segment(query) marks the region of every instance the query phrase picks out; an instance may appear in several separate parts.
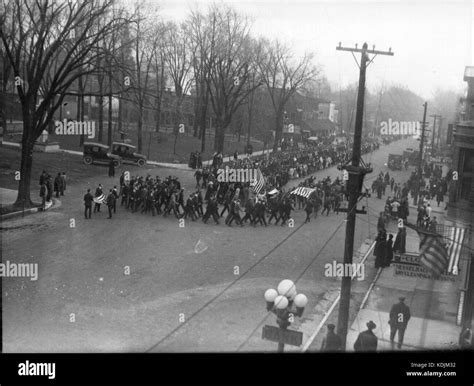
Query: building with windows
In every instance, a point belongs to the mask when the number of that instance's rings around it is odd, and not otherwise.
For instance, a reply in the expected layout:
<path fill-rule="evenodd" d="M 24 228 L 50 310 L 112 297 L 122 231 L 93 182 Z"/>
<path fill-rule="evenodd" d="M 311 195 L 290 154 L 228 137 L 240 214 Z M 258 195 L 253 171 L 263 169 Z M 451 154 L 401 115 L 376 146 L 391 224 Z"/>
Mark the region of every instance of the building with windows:
<path fill-rule="evenodd" d="M 453 134 L 453 170 L 457 172 L 458 180 L 454 182 L 450 192 L 449 205 L 451 212 L 459 212 L 460 217 L 464 214 L 472 217 L 472 211 L 474 211 L 474 66 L 469 66 L 465 68 L 464 79 L 468 84 L 466 98 L 463 99 L 463 111 L 461 114 L 462 119 L 455 124 Z"/>

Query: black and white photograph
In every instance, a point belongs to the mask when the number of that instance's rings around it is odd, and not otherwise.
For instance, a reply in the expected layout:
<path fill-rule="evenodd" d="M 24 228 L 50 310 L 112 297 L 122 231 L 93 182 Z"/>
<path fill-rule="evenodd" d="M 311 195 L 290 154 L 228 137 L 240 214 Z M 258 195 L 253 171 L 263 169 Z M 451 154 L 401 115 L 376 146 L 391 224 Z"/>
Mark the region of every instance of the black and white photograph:
<path fill-rule="evenodd" d="M 453 384 L 469 378 L 473 383 L 474 255 L 474 1 L 374 0 L 0 0 L 0 237 L 0 300 L 1 354 L 11 374 L 26 382 L 56 380 L 62 366 L 46 354 L 85 354 L 107 359 L 112 354 L 179 354 L 175 358 L 212 354 L 221 361 L 230 353 L 244 360 L 261 353 L 276 379 L 287 357 L 290 378 L 331 364 L 374 357 L 373 367 L 408 384 L 432 380 Z M 392 355 L 406 359 L 403 365 L 388 366 Z M 354 379 L 373 378 L 368 368 Z M 420 353 L 438 353 L 435 361 Z M 134 356 L 134 365 L 140 367 L 141 356 Z M 349 370 L 333 377 L 351 377 Z M 148 355 L 147 364 L 161 356 Z"/>

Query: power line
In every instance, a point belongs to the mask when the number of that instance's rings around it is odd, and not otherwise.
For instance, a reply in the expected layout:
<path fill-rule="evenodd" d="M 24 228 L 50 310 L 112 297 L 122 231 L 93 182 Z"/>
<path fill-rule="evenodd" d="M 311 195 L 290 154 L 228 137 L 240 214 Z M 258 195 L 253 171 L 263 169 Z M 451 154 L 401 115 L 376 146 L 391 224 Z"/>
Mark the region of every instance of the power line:
<path fill-rule="evenodd" d="M 265 259 L 305 225 L 305 223 L 302 224 L 294 230 L 262 257 L 255 262 L 249 269 L 240 275 L 220 292 L 202 306 L 182 323 L 180 324 L 146 351 L 149 352 L 161 344 L 171 336 L 177 332 L 202 311 L 215 301 L 221 296 L 230 288 L 234 285 L 245 276 Z"/>
<path fill-rule="evenodd" d="M 320 255 L 325 248 L 335 235 L 339 229 L 346 221 L 347 220 L 342 220 L 338 226 L 336 228 L 331 235 L 326 241 L 322 247 L 321 247 L 316 255 L 305 268 L 300 275 L 296 278 L 294 282 L 295 284 L 298 282 L 311 266 Z M 262 323 L 266 320 L 271 313 L 271 311 L 268 311 L 264 318 L 259 322 L 257 326 L 246 339 L 237 349 L 237 353 L 251 338 L 260 327 Z M 353 207 L 352 206 L 351 211 L 355 208 Z"/>

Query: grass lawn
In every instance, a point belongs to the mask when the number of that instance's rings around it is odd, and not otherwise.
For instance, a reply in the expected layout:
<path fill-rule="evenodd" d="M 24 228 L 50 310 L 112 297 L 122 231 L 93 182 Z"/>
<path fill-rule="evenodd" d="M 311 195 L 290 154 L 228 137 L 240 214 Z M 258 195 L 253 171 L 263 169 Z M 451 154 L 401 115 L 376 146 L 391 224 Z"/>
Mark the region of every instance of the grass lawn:
<path fill-rule="evenodd" d="M 179 135 L 176 148 L 176 154 L 173 154 L 174 134 L 167 132 L 143 131 L 143 147 L 142 152 L 149 160 L 161 162 L 174 163 L 188 163 L 190 152 L 201 150 L 201 141 L 188 133 Z M 80 139 L 79 135 L 57 135 L 53 134 L 49 136 L 49 141 L 55 142 L 59 142 L 60 148 L 69 150 L 82 151 L 82 149 L 79 145 Z M 224 147 L 224 155 L 231 155 L 237 150 L 239 154 L 243 154 L 246 144 L 246 137 L 241 135 L 241 141 L 238 143 L 238 137 L 227 133 L 225 140 Z M 212 158 L 213 152 L 214 136 L 206 136 L 206 150 L 202 156 L 203 161 Z M 137 140 L 136 129 L 130 127 L 127 136 L 131 141 L 132 145 L 137 146 Z M 251 143 L 254 151 L 263 150 L 263 142 L 257 140 L 251 139 Z M 12 136 L 8 135 L 5 139 L 6 141 L 19 142 L 22 136 L 17 134 Z M 104 122 L 104 137 L 102 143 L 106 144 L 107 140 L 107 122 Z M 97 142 L 98 134 L 97 122 L 95 128 L 95 138 L 91 139 L 84 139 L 87 141 Z M 120 134 L 114 129 L 113 136 L 113 141 L 120 141 Z M 21 130 L 19 126 L 17 132 Z"/>
<path fill-rule="evenodd" d="M 39 178 L 43 170 L 45 170 L 54 177 L 59 172 L 65 172 L 67 176 L 67 183 L 71 185 L 95 176 L 108 176 L 108 167 L 100 165 L 85 165 L 82 160 L 82 157 L 60 152 L 54 153 L 34 152 L 31 179 L 31 199 L 36 202 L 40 201 L 39 192 Z M 15 172 L 20 169 L 20 164 L 21 154 L 19 149 L 4 146 L 0 146 L 0 150 L 2 155 L 0 163 L 0 187 L 14 190 L 18 190 L 18 181 L 15 180 Z M 115 170 L 117 177 L 124 170 L 128 170 L 133 173 L 141 168 L 127 164 Z"/>

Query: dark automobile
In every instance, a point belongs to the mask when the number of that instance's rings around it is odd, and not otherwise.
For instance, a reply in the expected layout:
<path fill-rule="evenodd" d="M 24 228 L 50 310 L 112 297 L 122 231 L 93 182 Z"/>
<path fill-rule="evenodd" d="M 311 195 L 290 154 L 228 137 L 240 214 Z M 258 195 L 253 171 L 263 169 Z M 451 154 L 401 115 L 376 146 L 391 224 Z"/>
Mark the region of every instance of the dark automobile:
<path fill-rule="evenodd" d="M 388 165 L 389 169 L 394 170 L 402 170 L 403 166 L 403 156 L 399 154 L 389 154 L 388 161 Z"/>
<path fill-rule="evenodd" d="M 121 164 L 121 158 L 117 155 L 113 154 L 109 152 L 109 147 L 100 143 L 88 142 L 84 142 L 83 147 L 83 162 L 88 165 L 95 163 L 100 164 L 109 164 L 112 159 L 115 167 L 119 167 Z"/>
<path fill-rule="evenodd" d="M 126 143 L 116 142 L 112 142 L 112 154 L 116 155 L 120 157 L 124 163 L 131 163 L 136 164 L 141 167 L 147 164 L 147 158 L 143 155 L 135 152 L 136 147 L 132 145 Z"/>

